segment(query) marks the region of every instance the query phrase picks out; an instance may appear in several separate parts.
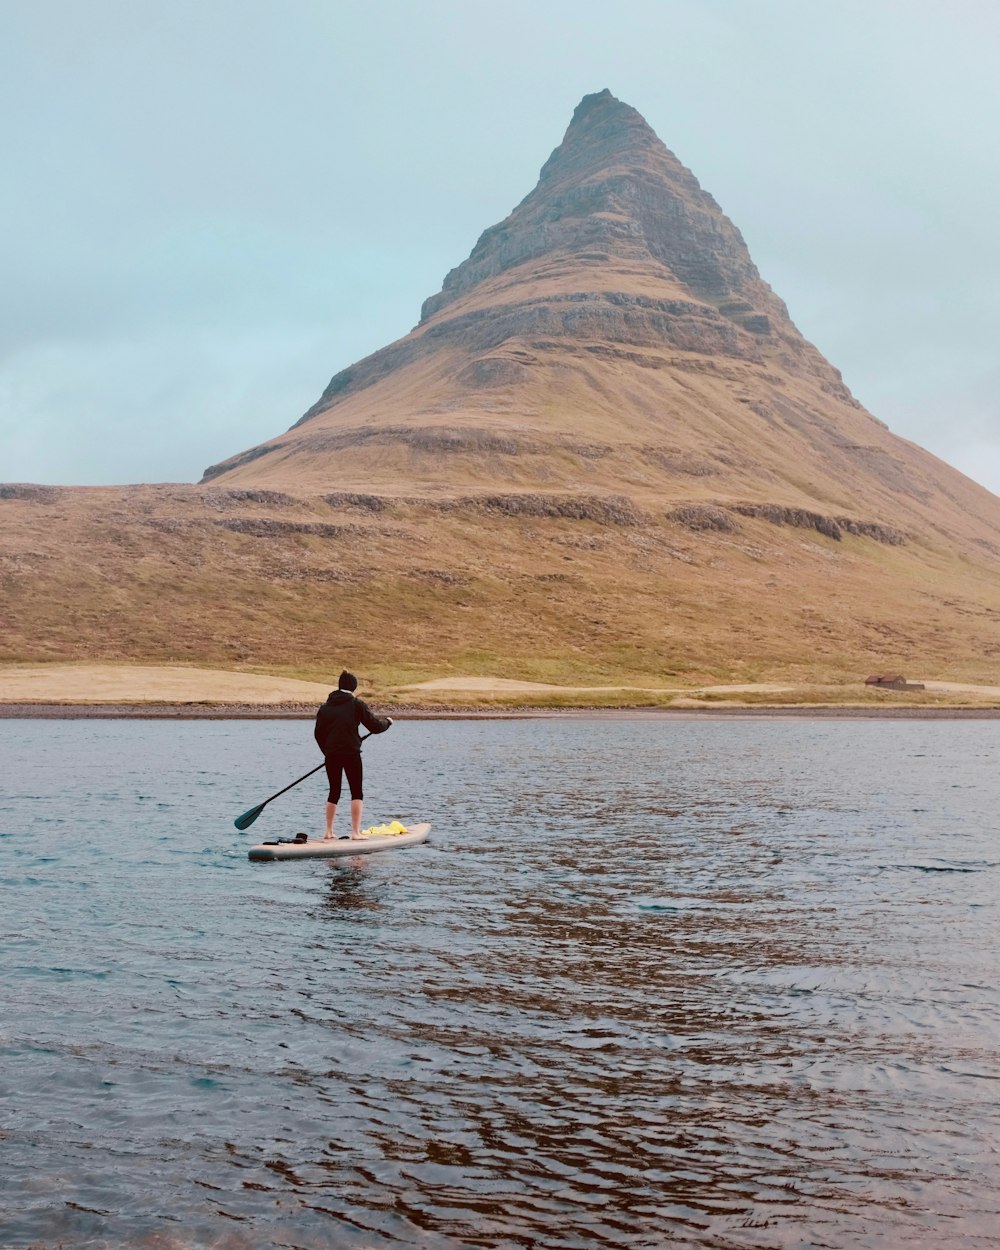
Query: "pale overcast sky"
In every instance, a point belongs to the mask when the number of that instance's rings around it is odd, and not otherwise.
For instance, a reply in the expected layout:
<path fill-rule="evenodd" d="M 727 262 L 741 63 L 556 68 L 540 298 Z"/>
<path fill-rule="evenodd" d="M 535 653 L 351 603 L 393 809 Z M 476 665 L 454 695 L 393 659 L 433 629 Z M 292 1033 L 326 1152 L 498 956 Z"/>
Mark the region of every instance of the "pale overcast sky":
<path fill-rule="evenodd" d="M 1000 143 L 1000 4 L 990 0 L 509 0 L 498 6 L 459 0 L 0 0 L 0 114 L 3 130 L 0 208 L 0 480 L 79 484 L 197 480 L 205 466 L 288 428 L 342 367 L 408 332 L 450 268 L 531 189 L 582 95 L 605 88 L 640 111 L 742 231 L 761 273 L 862 402 L 888 424 L 1000 493 Z"/>

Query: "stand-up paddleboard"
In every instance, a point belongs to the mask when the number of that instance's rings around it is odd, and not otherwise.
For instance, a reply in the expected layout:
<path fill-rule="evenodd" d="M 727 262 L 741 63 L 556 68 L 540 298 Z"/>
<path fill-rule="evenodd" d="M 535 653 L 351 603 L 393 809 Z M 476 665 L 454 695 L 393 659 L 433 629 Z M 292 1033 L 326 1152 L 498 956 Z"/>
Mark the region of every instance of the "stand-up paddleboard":
<path fill-rule="evenodd" d="M 256 845 L 248 850 L 248 858 L 253 861 L 287 860 L 291 859 L 348 857 L 413 846 L 426 840 L 431 829 L 430 823 L 422 823 L 408 826 L 404 832 L 381 835 L 375 831 L 364 834 L 360 839 L 347 839 L 329 840 L 320 839 L 303 841 L 283 840 Z"/>

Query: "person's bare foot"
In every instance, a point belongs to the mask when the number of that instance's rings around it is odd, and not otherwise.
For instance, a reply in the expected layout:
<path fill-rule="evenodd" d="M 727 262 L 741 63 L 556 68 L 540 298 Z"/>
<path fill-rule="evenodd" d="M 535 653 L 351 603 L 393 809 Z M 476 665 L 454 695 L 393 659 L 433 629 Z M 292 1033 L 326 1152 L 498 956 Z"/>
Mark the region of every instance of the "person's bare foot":
<path fill-rule="evenodd" d="M 323 840 L 336 840 L 335 835 L 331 832 L 324 834 Z"/>

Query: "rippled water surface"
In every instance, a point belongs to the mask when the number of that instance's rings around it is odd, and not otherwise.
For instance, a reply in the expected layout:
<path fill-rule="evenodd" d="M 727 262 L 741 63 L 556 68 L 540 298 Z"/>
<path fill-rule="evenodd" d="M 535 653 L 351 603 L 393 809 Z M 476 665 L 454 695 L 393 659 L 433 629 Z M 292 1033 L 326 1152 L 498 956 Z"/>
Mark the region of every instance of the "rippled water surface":
<path fill-rule="evenodd" d="M 0 1020 L 0 1243 L 5 1247 L 617 1247 L 1000 1247 L 998 721 L 596 720 L 401 723 L 365 748 L 369 820 L 429 818 L 433 838 L 422 847 L 336 863 L 249 864 L 245 850 L 258 838 L 320 828 L 324 793 L 318 776 L 275 802 L 244 836 L 232 819 L 313 764 L 308 722 L 0 722 L 2 1013 Z"/>

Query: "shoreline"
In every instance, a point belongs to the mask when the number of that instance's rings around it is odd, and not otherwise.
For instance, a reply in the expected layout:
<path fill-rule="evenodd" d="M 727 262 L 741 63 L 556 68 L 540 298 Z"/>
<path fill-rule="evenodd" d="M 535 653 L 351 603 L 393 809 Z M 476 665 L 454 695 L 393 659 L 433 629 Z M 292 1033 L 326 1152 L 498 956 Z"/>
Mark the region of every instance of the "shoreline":
<path fill-rule="evenodd" d="M 551 708 L 527 705 L 507 708 L 424 708 L 412 705 L 380 704 L 379 711 L 402 720 L 600 719 L 650 720 L 735 717 L 821 719 L 1000 719 L 1000 706 L 950 706 L 792 705 L 769 704 L 656 708 L 644 707 L 622 708 L 593 707 Z M 188 703 L 100 703 L 0 702 L 0 719 L 145 719 L 168 720 L 313 720 L 318 704 Z"/>

